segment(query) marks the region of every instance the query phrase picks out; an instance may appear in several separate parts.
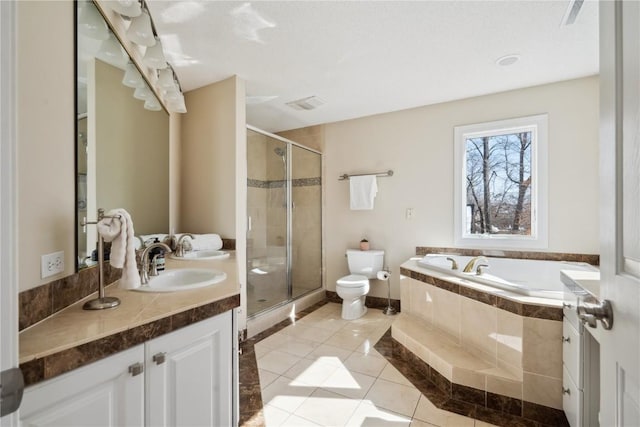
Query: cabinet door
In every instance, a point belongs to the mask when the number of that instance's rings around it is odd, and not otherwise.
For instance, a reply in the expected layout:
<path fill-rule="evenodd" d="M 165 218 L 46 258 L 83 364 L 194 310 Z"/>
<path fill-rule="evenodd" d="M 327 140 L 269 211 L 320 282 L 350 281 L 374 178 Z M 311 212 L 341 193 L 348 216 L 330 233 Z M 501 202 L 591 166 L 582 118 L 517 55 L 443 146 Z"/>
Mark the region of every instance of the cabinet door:
<path fill-rule="evenodd" d="M 147 342 L 146 347 L 147 401 L 146 411 L 147 426 L 232 426 L 232 316 L 230 311 Z"/>
<path fill-rule="evenodd" d="M 144 347 L 140 345 L 60 376 L 26 388 L 20 410 L 21 426 L 63 426 L 67 427 L 106 426 L 144 426 L 144 374 L 132 375 L 129 371 L 129 366 L 144 362 Z"/>

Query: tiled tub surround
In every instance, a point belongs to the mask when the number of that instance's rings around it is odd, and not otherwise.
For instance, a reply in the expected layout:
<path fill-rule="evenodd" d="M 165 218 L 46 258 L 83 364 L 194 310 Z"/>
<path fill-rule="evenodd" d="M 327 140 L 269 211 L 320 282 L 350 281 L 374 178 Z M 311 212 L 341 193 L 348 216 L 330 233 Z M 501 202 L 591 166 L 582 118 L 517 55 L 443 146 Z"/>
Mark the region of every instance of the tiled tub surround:
<path fill-rule="evenodd" d="M 424 362 L 432 380 L 455 399 L 552 425 L 562 425 L 566 423 L 562 409 L 562 314 L 561 301 L 522 296 L 480 285 L 464 283 L 458 278 L 419 267 L 415 258 L 401 265 L 401 298 L 403 311 L 393 325 L 391 337 Z"/>
<path fill-rule="evenodd" d="M 591 254 L 560 253 L 552 252 L 522 251 L 509 250 L 487 249 L 454 248 L 442 247 L 422 247 L 420 246 L 416 248 L 416 255 L 423 256 L 429 254 L 454 254 L 466 256 L 479 256 L 481 255 L 489 257 L 536 260 L 560 261 L 577 262 L 584 262 L 595 266 L 599 266 L 599 255 Z"/>
<path fill-rule="evenodd" d="M 227 280 L 214 286 L 186 291 L 165 293 L 136 292 L 118 289 L 116 284 L 106 287 L 106 295 L 118 297 L 122 304 L 114 309 L 87 311 L 82 309 L 83 301 L 95 297 L 95 294 L 58 312 L 44 320 L 20 332 L 19 337 L 19 362 L 28 386 L 106 357 L 151 339 L 240 306 L 239 286 L 237 279 L 235 254 L 228 258 L 222 260 L 200 261 L 175 261 L 167 258 L 166 268 L 216 268 L 227 273 Z"/>

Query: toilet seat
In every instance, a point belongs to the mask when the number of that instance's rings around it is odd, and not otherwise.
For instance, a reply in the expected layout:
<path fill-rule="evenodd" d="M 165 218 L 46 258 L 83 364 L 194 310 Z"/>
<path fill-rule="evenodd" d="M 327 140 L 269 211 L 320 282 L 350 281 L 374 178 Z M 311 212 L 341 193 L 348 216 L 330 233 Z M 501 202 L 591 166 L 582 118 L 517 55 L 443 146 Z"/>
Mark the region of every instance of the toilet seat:
<path fill-rule="evenodd" d="M 369 284 L 369 279 L 363 275 L 354 274 L 345 276 L 337 280 L 336 284 L 347 288 L 358 288 L 363 287 Z"/>

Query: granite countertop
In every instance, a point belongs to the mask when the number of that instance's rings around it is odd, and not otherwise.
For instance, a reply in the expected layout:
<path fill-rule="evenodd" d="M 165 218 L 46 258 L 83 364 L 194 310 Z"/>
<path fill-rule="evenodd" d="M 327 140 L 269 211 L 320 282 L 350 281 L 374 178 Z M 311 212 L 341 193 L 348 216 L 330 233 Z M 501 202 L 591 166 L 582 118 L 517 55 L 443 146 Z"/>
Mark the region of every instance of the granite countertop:
<path fill-rule="evenodd" d="M 200 261 L 189 261 L 166 259 L 166 268 L 214 268 L 225 272 L 228 276 L 224 281 L 213 286 L 185 291 L 162 293 L 127 291 L 117 288 L 117 282 L 106 287 L 106 296 L 116 296 L 122 303 L 114 309 L 92 311 L 82 310 L 85 300 L 96 298 L 94 294 L 68 307 L 19 333 L 19 362 L 25 374 L 26 383 L 31 384 L 70 370 L 184 326 L 233 309 L 240 304 L 240 287 L 237 277 L 237 265 L 234 251 L 227 259 Z"/>

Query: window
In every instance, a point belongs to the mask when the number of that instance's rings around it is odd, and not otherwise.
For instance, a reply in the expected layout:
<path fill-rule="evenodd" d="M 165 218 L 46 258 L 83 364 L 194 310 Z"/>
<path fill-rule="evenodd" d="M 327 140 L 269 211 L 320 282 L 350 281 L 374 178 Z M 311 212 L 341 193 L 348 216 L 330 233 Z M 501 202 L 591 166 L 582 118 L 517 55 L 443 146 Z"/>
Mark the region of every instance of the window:
<path fill-rule="evenodd" d="M 455 127 L 454 138 L 455 167 L 454 240 L 457 246 L 521 248 L 547 248 L 547 114 L 527 117 Z"/>

